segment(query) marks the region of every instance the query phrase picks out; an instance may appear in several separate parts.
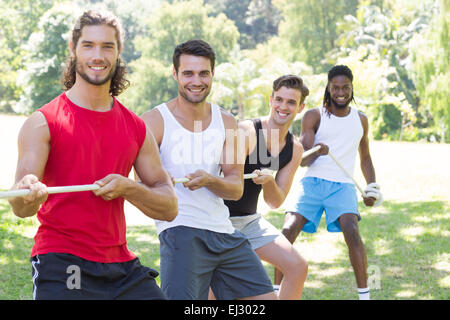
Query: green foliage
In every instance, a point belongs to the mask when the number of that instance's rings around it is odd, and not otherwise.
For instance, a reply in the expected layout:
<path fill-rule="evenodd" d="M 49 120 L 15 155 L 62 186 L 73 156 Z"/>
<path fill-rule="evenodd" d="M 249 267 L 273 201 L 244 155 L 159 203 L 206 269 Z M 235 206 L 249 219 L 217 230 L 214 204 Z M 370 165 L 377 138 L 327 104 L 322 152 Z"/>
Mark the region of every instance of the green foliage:
<path fill-rule="evenodd" d="M 0 102 L 0 112 L 13 112 L 13 109 L 23 91 L 23 87 L 16 83 L 19 70 L 23 69 L 23 60 L 26 53 L 25 44 L 30 35 L 36 30 L 39 22 L 39 18 L 50 8 L 55 1 L 49 0 L 25 0 L 21 1 L 9 0 L 2 0 L 0 3 Z"/>
<path fill-rule="evenodd" d="M 426 110 L 431 112 L 434 122 L 434 126 L 436 135 L 441 141 L 450 142 L 450 102 L 448 93 L 450 74 L 450 38 L 449 34 L 450 24 L 450 1 L 446 0 L 441 0 L 429 28 L 420 33 L 415 35 L 412 41 L 413 45 L 413 66 L 414 70 L 413 74 L 422 103 Z"/>
<path fill-rule="evenodd" d="M 294 61 L 298 60 L 303 61 L 312 66 L 315 72 L 326 72 L 330 65 L 321 63 L 327 53 L 335 47 L 335 41 L 338 37 L 336 25 L 346 14 L 354 15 L 358 4 L 358 0 L 305 0 L 301 1 L 279 0 L 274 0 L 274 4 L 282 13 L 285 19 L 280 23 L 279 30 L 279 36 L 290 44 L 290 50 L 284 54 L 289 61 Z"/>
<path fill-rule="evenodd" d="M 208 5 L 204 6 L 202 0 L 193 0 L 182 2 L 177 1 L 172 4 L 164 3 L 157 13 L 148 20 L 148 36 L 137 38 L 135 45 L 142 53 L 141 57 L 130 64 L 131 69 L 133 73 L 131 77 L 132 88 L 128 89 L 123 100 L 126 105 L 137 113 L 141 113 L 165 101 L 169 98 L 177 96 L 176 82 L 171 78 L 172 70 L 172 56 L 174 48 L 179 44 L 190 39 L 202 39 L 209 43 L 216 52 L 216 64 L 227 61 L 236 47 L 239 34 L 235 25 L 223 14 L 213 17 L 207 16 L 211 9 Z"/>
<path fill-rule="evenodd" d="M 68 49 L 68 44 L 69 32 L 74 22 L 72 18 L 72 13 L 68 10 L 68 4 L 63 5 L 56 5 L 45 13 L 40 19 L 37 27 L 37 31 L 31 34 L 25 47 L 28 53 L 24 58 L 24 69 L 19 72 L 19 77 L 18 82 L 25 89 L 19 101 L 14 107 L 15 111 L 21 113 L 31 112 L 52 100 L 56 96 L 63 92 L 59 81 L 64 65 L 64 63 L 69 54 Z"/>
<path fill-rule="evenodd" d="M 146 19 L 154 13 L 161 5 L 162 0 L 129 0 L 125 1 L 115 0 L 76 0 L 79 7 L 85 10 L 90 9 L 95 9 L 100 11 L 107 10 L 113 13 L 120 19 L 125 35 L 125 43 L 121 57 L 126 63 L 130 63 L 140 57 L 140 51 L 135 46 L 134 39 L 138 37 L 142 37 L 146 35 L 147 31 Z"/>
<path fill-rule="evenodd" d="M 212 9 L 211 13 L 215 16 L 221 13 L 225 14 L 228 18 L 234 22 L 240 34 L 239 44 L 242 49 L 250 49 L 255 48 L 257 44 L 263 43 L 272 37 L 278 35 L 278 26 L 282 18 L 278 9 L 273 5 L 271 0 L 243 0 L 239 1 L 231 0 L 205 0 L 205 3 L 210 4 Z"/>
<path fill-rule="evenodd" d="M 372 89 L 362 96 L 366 111 L 376 119 L 374 136 L 401 139 L 406 137 L 403 133 L 417 132 L 429 125 L 430 120 L 421 103 L 421 97 L 418 93 L 410 72 L 412 51 L 411 46 L 414 42 L 413 37 L 424 29 L 432 16 L 432 2 L 426 0 L 385 2 L 382 7 L 365 2 L 361 3 L 355 16 L 348 15 L 337 25 L 340 36 L 336 42 L 338 46 L 327 53 L 327 61 L 332 64 L 349 59 L 355 52 L 364 51 L 356 58 L 363 67 L 352 71 L 357 75 L 356 80 L 362 84 L 358 88 L 368 87 Z M 388 107 L 391 111 L 393 105 L 398 112 L 385 112 L 384 108 Z M 360 91 L 356 91 L 356 96 L 360 98 Z M 393 122 L 401 120 L 396 126 Z M 401 113 L 400 119 L 396 116 Z M 418 133 L 411 136 L 417 137 Z M 369 106 L 372 111 L 367 110 Z"/>
<path fill-rule="evenodd" d="M 333 64 L 349 64 L 355 76 L 354 84 L 357 107 L 369 116 L 371 135 L 377 139 L 400 140 L 422 139 L 432 141 L 450 142 L 450 106 L 448 97 L 449 65 L 449 0 L 304 0 L 300 1 L 278 0 L 192 0 L 188 1 L 174 0 L 77 0 L 70 2 L 63 0 L 26 0 L 22 1 L 2 0 L 0 7 L 0 112 L 30 113 L 61 92 L 59 79 L 67 54 L 67 33 L 82 10 L 95 9 L 111 11 L 119 17 L 125 30 L 126 38 L 122 57 L 129 66 L 130 88 L 118 98 L 136 113 L 141 113 L 177 95 L 176 83 L 172 78 L 172 53 L 176 45 L 189 39 L 200 38 L 210 43 L 217 53 L 216 72 L 210 100 L 228 109 L 240 119 L 262 116 L 268 112 L 268 101 L 273 80 L 283 74 L 292 73 L 302 77 L 311 92 L 306 101 L 307 109 L 321 105 L 326 81 L 326 73 Z M 292 126 L 295 131 L 300 130 L 300 120 Z"/>
<path fill-rule="evenodd" d="M 372 128 L 372 134 L 374 138 L 379 140 L 383 139 L 387 139 L 393 135 L 394 133 L 399 132 L 402 124 L 402 114 L 395 105 L 391 104 L 387 104 L 377 109 L 378 113 L 373 120 L 374 125 Z"/>

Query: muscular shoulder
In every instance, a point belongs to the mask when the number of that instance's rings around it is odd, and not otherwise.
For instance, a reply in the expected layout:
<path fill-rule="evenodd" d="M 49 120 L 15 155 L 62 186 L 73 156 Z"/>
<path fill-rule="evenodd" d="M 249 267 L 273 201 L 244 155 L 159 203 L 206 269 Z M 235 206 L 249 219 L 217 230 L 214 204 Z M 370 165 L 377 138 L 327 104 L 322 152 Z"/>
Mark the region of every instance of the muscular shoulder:
<path fill-rule="evenodd" d="M 244 121 L 239 121 L 238 124 L 239 129 L 246 133 L 247 135 L 251 133 L 255 133 L 255 129 L 252 121 L 250 120 L 242 120 Z"/>
<path fill-rule="evenodd" d="M 293 137 L 293 155 L 292 160 L 297 162 L 301 162 L 301 157 L 303 153 L 304 149 L 303 146 L 297 138 Z"/>
<path fill-rule="evenodd" d="M 27 119 L 24 123 L 20 131 L 19 137 L 27 136 L 36 138 L 38 137 L 46 140 L 50 140 L 50 133 L 48 123 L 46 118 L 42 112 L 36 111 L 29 117 Z"/>
<path fill-rule="evenodd" d="M 161 144 L 164 131 L 164 122 L 161 114 L 158 109 L 155 108 L 146 112 L 141 115 L 142 120 L 144 121 L 148 130 L 152 133 L 156 140 L 159 146 Z"/>
<path fill-rule="evenodd" d="M 306 111 L 302 119 L 302 129 L 305 128 L 313 128 L 317 129 L 320 122 L 321 115 L 320 114 L 320 110 L 316 108 Z"/>
<path fill-rule="evenodd" d="M 318 108 L 314 108 L 306 111 L 303 117 L 303 121 L 315 121 L 320 120 L 320 111 Z"/>
<path fill-rule="evenodd" d="M 358 114 L 360 119 L 364 126 L 364 123 L 368 123 L 368 118 L 363 112 L 358 110 Z"/>
<path fill-rule="evenodd" d="M 367 132 L 369 124 L 368 119 L 368 117 L 362 112 L 358 110 L 358 114 L 361 121 L 361 123 L 365 132 Z"/>
<path fill-rule="evenodd" d="M 239 127 L 235 118 L 231 113 L 220 107 L 219 107 L 225 128 L 226 129 L 236 129 Z"/>

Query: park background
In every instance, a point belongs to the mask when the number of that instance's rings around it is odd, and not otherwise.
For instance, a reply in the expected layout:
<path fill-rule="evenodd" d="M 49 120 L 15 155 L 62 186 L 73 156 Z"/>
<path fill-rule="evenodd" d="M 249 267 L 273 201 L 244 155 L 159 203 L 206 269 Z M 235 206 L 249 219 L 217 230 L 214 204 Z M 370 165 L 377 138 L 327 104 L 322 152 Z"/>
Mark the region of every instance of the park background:
<path fill-rule="evenodd" d="M 129 67 L 130 86 L 118 99 L 138 115 L 177 95 L 177 86 L 171 75 L 171 55 L 176 45 L 188 39 L 201 38 L 210 43 L 217 53 L 215 76 L 210 100 L 224 107 L 241 120 L 268 114 L 268 101 L 273 80 L 282 74 L 291 73 L 300 75 L 310 90 L 305 109 L 320 106 L 326 84 L 326 73 L 334 64 L 346 64 L 353 70 L 356 107 L 368 115 L 370 123 L 371 151 L 379 182 L 386 200 L 382 207 L 368 209 L 360 201 L 362 238 L 367 247 L 373 299 L 450 299 L 450 172 L 448 165 L 450 159 L 449 48 L 450 0 L 241 0 L 206 0 L 178 1 L 110 0 L 100 1 L 0 0 L 0 188 L 7 189 L 13 184 L 17 153 L 17 134 L 26 116 L 61 93 L 60 76 L 67 58 L 69 34 L 76 18 L 87 8 L 106 8 L 121 18 L 126 35 L 123 57 Z M 302 234 L 294 244 L 310 264 L 303 299 L 356 299 L 355 282 L 342 235 L 326 233 L 323 223 L 317 235 Z M 0 299 L 30 299 L 32 288 L 29 255 L 38 223 L 36 217 L 20 220 L 13 215 L 6 200 L 0 200 Z M 152 220 L 126 204 L 129 246 L 145 264 L 159 270 L 159 243 Z M 282 227 L 283 210 L 270 210 L 260 201 L 259 210 L 278 228 Z M 300 133 L 301 119 L 301 114 L 291 129 L 296 134 Z M 358 166 L 354 176 L 363 186 L 365 182 Z M 301 167 L 297 172 L 293 188 L 305 171 Z M 272 275 L 273 269 L 266 264 L 267 271 Z"/>

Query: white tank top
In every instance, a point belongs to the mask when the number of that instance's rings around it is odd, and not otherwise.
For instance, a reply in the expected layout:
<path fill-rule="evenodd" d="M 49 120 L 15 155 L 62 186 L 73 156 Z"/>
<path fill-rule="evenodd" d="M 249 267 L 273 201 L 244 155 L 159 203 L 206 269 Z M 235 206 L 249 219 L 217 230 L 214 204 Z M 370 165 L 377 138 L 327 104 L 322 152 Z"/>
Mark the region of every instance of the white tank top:
<path fill-rule="evenodd" d="M 201 131 L 201 120 L 194 124 L 194 132 L 188 130 L 179 123 L 164 103 L 156 107 L 162 116 L 164 123 L 164 133 L 160 148 L 160 153 L 163 166 L 173 178 L 182 178 L 189 174 L 201 169 L 213 175 L 219 175 L 220 163 L 225 137 L 225 130 L 220 109 L 217 105 L 211 104 L 211 122 L 205 130 Z M 229 218 L 229 211 L 222 200 L 205 187 L 192 191 L 179 183 L 174 186 L 178 199 L 178 215 L 172 222 L 155 220 L 158 235 L 165 229 L 180 225 L 222 233 L 233 233 L 234 229 Z"/>
<path fill-rule="evenodd" d="M 323 106 L 319 108 L 321 117 L 319 127 L 315 135 L 314 145 L 318 143 L 325 143 L 329 148 L 329 150 L 348 172 L 353 175 L 356 157 L 360 142 L 363 135 L 363 129 L 358 110 L 351 108 L 349 114 L 344 117 L 338 117 L 332 114 L 328 114 Z M 334 161 L 330 156 L 326 155 L 316 159 L 312 165 L 308 167 L 304 177 L 309 176 L 316 177 L 331 181 L 347 183 L 354 183 Z"/>

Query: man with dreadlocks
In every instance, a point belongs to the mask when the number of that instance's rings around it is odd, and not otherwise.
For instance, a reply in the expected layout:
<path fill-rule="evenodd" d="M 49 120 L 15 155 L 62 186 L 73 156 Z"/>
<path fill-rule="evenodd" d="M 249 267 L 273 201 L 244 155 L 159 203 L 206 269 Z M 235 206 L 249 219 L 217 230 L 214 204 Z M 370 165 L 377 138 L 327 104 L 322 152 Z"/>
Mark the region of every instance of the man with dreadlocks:
<path fill-rule="evenodd" d="M 352 71 L 345 65 L 336 65 L 328 72 L 328 81 L 324 96 L 323 106 L 306 112 L 302 121 L 302 130 L 300 139 L 306 151 L 317 145 L 322 146 L 319 150 L 303 159 L 301 165 L 308 168 L 297 189 L 297 202 L 292 204 L 287 207 L 284 225 L 282 232 L 290 242 L 294 242 L 301 230 L 310 233 L 316 233 L 323 211 L 325 211 L 327 228 L 329 232 L 343 232 L 349 251 L 350 260 L 355 274 L 360 299 L 370 299 L 367 281 L 367 255 L 358 230 L 358 222 L 361 218 L 358 212 L 356 190 L 352 181 L 327 154 L 329 150 L 349 172 L 353 173 L 357 150 L 359 150 L 362 171 L 368 185 L 380 188 L 375 183 L 375 172 L 369 151 L 368 128 L 368 119 L 364 114 L 349 105 L 354 100 L 352 80 L 353 76 Z M 375 202 L 375 197 L 363 197 L 366 206 L 373 206 Z M 281 277 L 279 272 L 274 283 L 279 283 Z"/>
<path fill-rule="evenodd" d="M 14 189 L 30 189 L 29 195 L 9 199 L 13 212 L 21 218 L 37 215 L 40 223 L 31 255 L 34 299 L 165 299 L 155 280 L 157 272 L 140 264 L 139 259 L 127 248 L 124 203 L 125 198 L 151 218 L 170 221 L 177 215 L 177 199 L 169 176 L 162 166 L 155 140 L 141 119 L 123 106 L 115 97 L 126 88 L 128 83 L 124 76 L 125 67 L 120 58 L 123 34 L 117 19 L 109 14 L 87 11 L 78 20 L 73 30 L 69 46 L 71 56 L 65 73 L 64 84 L 66 91 L 28 117 L 20 132 L 18 145 L 19 153 Z M 47 186 L 60 186 L 90 184 L 95 182 L 100 188 L 94 191 L 48 195 Z M 127 178 L 133 165 L 142 182 L 138 183 Z"/>

